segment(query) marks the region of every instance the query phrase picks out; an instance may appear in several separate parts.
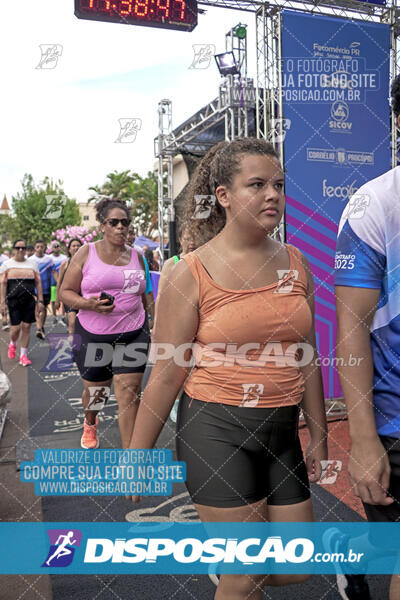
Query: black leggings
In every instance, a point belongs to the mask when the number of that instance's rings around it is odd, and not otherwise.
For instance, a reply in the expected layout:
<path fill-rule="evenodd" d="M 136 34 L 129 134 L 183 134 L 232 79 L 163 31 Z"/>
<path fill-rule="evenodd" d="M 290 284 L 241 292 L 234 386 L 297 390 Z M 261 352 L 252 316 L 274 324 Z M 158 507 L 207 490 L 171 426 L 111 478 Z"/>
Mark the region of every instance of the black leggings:
<path fill-rule="evenodd" d="M 178 460 L 186 462 L 187 468 L 186 486 L 194 502 L 203 505 L 228 508 L 251 504 L 265 498 L 270 505 L 288 505 L 302 502 L 310 498 L 309 483 L 298 434 L 298 406 L 275 408 L 249 408 L 196 400 L 184 393 L 180 401 L 177 418 L 177 435 L 176 439 Z"/>

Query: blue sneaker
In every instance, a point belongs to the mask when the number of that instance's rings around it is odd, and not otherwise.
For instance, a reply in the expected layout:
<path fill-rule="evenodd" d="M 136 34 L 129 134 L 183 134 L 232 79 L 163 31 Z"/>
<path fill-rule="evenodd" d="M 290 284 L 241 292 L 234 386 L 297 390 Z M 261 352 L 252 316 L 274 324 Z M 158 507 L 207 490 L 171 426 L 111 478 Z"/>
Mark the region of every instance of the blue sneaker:
<path fill-rule="evenodd" d="M 340 597 L 344 600 L 371 600 L 369 588 L 365 574 L 351 574 L 343 572 L 343 563 L 335 562 L 337 586 Z M 348 547 L 350 536 L 344 534 L 335 528 L 330 528 L 323 534 L 323 545 L 327 552 L 332 553 L 343 553 L 346 557 L 348 554 Z M 351 570 L 347 563 L 346 571 Z"/>

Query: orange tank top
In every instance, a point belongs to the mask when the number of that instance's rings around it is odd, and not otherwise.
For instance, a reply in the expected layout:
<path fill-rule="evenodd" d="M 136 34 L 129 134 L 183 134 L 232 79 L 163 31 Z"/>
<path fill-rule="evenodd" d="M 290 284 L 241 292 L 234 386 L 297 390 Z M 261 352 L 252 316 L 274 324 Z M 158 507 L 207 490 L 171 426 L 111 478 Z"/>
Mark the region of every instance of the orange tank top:
<path fill-rule="evenodd" d="M 302 350 L 305 336 L 309 333 L 312 323 L 312 314 L 306 299 L 307 293 L 307 278 L 299 250 L 290 245 L 285 245 L 290 256 L 290 268 L 280 273 L 279 281 L 264 287 L 246 290 L 230 290 L 222 287 L 211 278 L 196 254 L 190 253 L 182 257 L 189 267 L 198 285 L 199 299 L 199 325 L 193 349 L 195 364 L 184 386 L 186 393 L 191 397 L 199 400 L 230 405 L 262 408 L 295 405 L 301 401 L 304 390 L 304 382 L 298 359 L 304 360 L 306 355 Z"/>

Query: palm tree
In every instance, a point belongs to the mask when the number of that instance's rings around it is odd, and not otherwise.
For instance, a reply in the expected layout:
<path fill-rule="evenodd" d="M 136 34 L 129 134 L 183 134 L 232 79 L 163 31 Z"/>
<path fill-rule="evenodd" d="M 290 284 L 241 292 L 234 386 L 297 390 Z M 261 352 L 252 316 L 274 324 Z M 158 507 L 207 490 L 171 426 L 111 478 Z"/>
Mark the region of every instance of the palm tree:
<path fill-rule="evenodd" d="M 96 192 L 89 198 L 89 203 L 93 200 L 97 201 L 102 197 L 119 198 L 129 203 L 132 199 L 129 192 L 132 181 L 132 176 L 129 170 L 118 173 L 117 171 L 108 174 L 106 180 L 101 187 L 97 186 L 88 187 L 90 191 Z"/>
<path fill-rule="evenodd" d="M 158 224 L 158 178 L 156 173 L 149 171 L 146 177 L 141 177 L 138 173 L 133 173 L 132 178 L 132 182 L 130 185 L 130 196 L 132 199 L 132 205 L 131 212 L 133 220 L 143 234 L 151 238 L 153 233 L 157 230 Z"/>

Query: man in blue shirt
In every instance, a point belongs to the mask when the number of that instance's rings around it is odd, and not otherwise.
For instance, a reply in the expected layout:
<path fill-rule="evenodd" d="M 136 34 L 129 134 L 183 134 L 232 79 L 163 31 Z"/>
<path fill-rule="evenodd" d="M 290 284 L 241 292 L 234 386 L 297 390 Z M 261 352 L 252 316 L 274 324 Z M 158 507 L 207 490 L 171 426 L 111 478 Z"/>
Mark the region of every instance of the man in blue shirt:
<path fill-rule="evenodd" d="M 56 304 L 56 292 L 59 273 L 61 264 L 68 259 L 66 255 L 61 253 L 61 247 L 59 241 L 54 241 L 51 246 L 52 252 L 50 255 L 53 261 L 54 266 L 56 273 L 56 277 L 52 273 L 51 282 L 51 295 L 50 299 L 51 303 L 51 308 L 53 316 L 53 324 L 56 325 L 58 321 L 57 320 L 55 302 Z"/>
<path fill-rule="evenodd" d="M 50 256 L 45 254 L 46 246 L 45 242 L 42 240 L 36 240 L 34 247 L 35 251 L 31 258 L 37 263 L 39 270 L 43 292 L 43 301 L 46 309 L 36 315 L 36 324 L 37 328 L 36 335 L 39 339 L 44 339 L 44 326 L 47 314 L 47 307 L 50 301 L 51 276 L 57 275 L 53 261 L 53 260 Z"/>
<path fill-rule="evenodd" d="M 347 410 L 352 445 L 349 460 L 349 476 L 356 495 L 362 500 L 368 520 L 386 522 L 400 521 L 400 167 L 397 167 L 362 186 L 350 199 L 340 221 L 335 262 L 335 275 L 338 327 L 337 356 L 340 364 L 339 372 Z M 342 598 L 370 598 L 362 576 L 346 576 L 349 591 Z M 392 109 L 400 126 L 400 75 L 392 83 Z M 400 575 L 392 575 L 389 600 L 398 600 L 400 596 Z M 351 355 L 359 360 L 350 360 Z M 354 590 L 360 589 L 358 596 Z"/>

